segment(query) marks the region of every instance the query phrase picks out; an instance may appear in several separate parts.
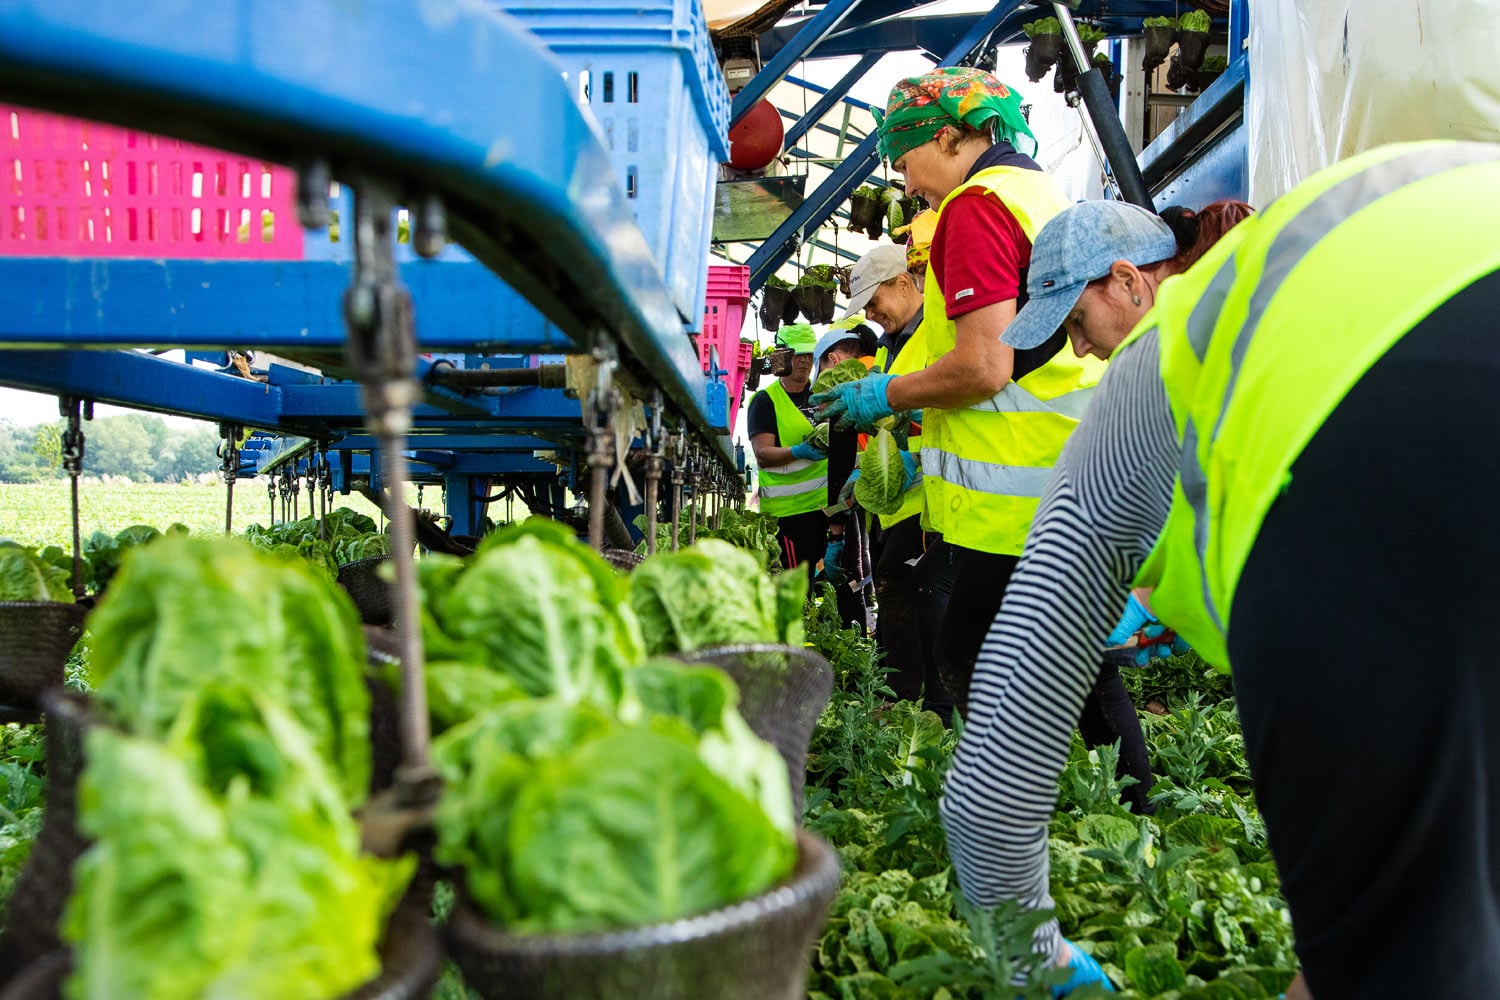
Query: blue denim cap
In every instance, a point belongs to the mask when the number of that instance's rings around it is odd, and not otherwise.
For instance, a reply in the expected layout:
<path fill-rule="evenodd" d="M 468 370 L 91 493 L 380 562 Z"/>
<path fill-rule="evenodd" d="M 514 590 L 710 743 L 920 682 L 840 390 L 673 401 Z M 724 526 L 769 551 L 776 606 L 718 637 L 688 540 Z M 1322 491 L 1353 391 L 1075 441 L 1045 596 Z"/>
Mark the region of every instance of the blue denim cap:
<path fill-rule="evenodd" d="M 1119 201 L 1087 201 L 1066 208 L 1043 227 L 1033 244 L 1027 284 L 1028 301 L 1002 335 L 1002 341 L 1015 349 L 1031 349 L 1045 342 L 1063 325 L 1089 282 L 1106 276 L 1115 260 L 1125 260 L 1139 267 L 1171 258 L 1177 253 L 1176 240 L 1170 228 L 1159 216 L 1135 205 Z"/>

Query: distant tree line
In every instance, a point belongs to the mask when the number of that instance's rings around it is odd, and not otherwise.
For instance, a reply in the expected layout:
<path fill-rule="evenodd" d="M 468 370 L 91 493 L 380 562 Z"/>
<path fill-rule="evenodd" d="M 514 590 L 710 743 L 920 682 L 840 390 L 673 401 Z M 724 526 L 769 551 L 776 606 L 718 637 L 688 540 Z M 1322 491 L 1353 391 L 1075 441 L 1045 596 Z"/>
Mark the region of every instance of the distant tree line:
<path fill-rule="evenodd" d="M 159 416 L 132 413 L 99 418 L 83 425 L 86 441 L 83 472 L 92 476 L 121 476 L 137 481 L 170 481 L 217 470 L 221 465 L 216 455 L 219 439 L 216 430 L 206 423 L 187 427 L 169 427 Z M 65 425 L 61 422 L 24 426 L 0 419 L 0 482 L 15 483 L 33 482 L 62 476 L 62 437 Z"/>

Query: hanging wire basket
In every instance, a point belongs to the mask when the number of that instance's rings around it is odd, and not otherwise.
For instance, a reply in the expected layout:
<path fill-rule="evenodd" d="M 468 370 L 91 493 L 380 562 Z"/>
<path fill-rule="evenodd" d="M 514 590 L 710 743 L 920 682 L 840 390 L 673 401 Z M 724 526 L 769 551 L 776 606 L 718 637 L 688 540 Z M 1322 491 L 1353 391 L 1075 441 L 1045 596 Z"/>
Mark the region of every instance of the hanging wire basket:
<path fill-rule="evenodd" d="M 838 857 L 826 842 L 803 830 L 797 831 L 798 864 L 788 881 L 757 897 L 703 914 L 666 923 L 620 931 L 570 935 L 518 935 L 491 926 L 461 897 L 444 931 L 447 947 L 471 987 L 487 1000 L 694 1000 L 801 1000 L 805 995 L 809 951 L 816 940 L 839 882 Z"/>
<path fill-rule="evenodd" d="M 734 680 L 740 691 L 739 710 L 752 731 L 777 749 L 788 767 L 795 816 L 801 816 L 808 747 L 813 730 L 832 692 L 833 669 L 820 654 L 804 647 L 769 644 L 752 644 L 716 647 L 677 654 L 675 658 L 685 662 L 708 664 L 725 672 Z"/>
<path fill-rule="evenodd" d="M 337 580 L 353 600 L 363 623 L 369 625 L 392 625 L 394 609 L 392 594 L 392 585 L 381 576 L 380 569 L 390 557 L 382 556 L 343 564 L 338 567 Z"/>
<path fill-rule="evenodd" d="M 104 723 L 84 696 L 55 687 L 44 692 L 41 701 L 45 714 L 48 787 L 43 823 L 4 910 L 6 920 L 0 931 L 0 1000 L 53 1000 L 61 996 L 61 985 L 71 969 L 71 958 L 57 931 L 73 887 L 72 866 L 90 843 L 76 828 L 78 782 L 84 768 L 84 747 L 89 730 Z M 441 947 L 429 917 L 432 888 L 430 872 L 423 865 L 389 920 L 380 950 L 382 974 L 348 995 L 346 1000 L 415 1000 L 425 996 L 440 972 Z"/>
<path fill-rule="evenodd" d="M 25 711 L 36 710 L 43 690 L 64 684 L 67 659 L 82 632 L 86 608 L 70 602 L 0 602 L 0 705 Z"/>

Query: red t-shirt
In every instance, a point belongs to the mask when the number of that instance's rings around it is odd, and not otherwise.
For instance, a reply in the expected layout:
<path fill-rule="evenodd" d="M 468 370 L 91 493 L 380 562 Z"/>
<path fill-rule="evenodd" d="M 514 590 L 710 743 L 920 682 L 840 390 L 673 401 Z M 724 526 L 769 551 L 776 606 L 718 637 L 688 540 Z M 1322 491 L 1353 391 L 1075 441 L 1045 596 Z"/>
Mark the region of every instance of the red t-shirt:
<path fill-rule="evenodd" d="M 973 189 L 957 195 L 943 208 L 930 248 L 930 266 L 944 296 L 948 316 L 952 318 L 992 304 L 1018 298 L 1023 288 L 1023 274 L 1030 262 L 1031 244 L 1014 215 L 994 193 L 982 189 Z"/>

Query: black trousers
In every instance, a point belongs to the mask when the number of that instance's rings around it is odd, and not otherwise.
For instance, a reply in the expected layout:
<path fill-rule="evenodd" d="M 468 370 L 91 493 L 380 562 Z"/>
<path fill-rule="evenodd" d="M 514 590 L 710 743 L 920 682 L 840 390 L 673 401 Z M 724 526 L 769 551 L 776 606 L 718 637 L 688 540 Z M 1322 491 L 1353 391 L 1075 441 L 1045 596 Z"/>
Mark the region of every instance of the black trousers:
<path fill-rule="evenodd" d="M 916 568 L 915 582 L 920 604 L 919 616 L 925 657 L 924 705 L 948 721 L 954 709 L 965 714 L 967 695 L 977 657 L 1004 596 L 1005 587 L 1018 562 L 1019 556 L 990 554 L 940 542 L 927 550 Z M 1079 722 L 1080 733 L 1089 748 L 1120 741 L 1119 775 L 1137 779 L 1123 794 L 1122 800 L 1138 814 L 1153 811 L 1148 799 L 1153 780 L 1149 755 L 1135 708 L 1116 667 L 1102 662 L 1096 685 L 1087 697 Z"/>
<path fill-rule="evenodd" d="M 1500 571 L 1500 274 L 1493 274 L 1460 293 L 1422 322 L 1371 368 L 1322 426 L 1294 465 L 1289 486 L 1268 512 L 1243 571 L 1230 614 L 1229 648 L 1248 757 L 1309 987 L 1318 1000 L 1498 996 L 1500 982 Z"/>
<path fill-rule="evenodd" d="M 818 561 L 822 559 L 826 547 L 828 520 L 820 509 L 811 512 L 779 517 L 777 528 L 784 569 L 790 569 L 805 565 L 809 583 L 809 593 Z"/>
<path fill-rule="evenodd" d="M 919 604 L 914 582 L 914 566 L 910 564 L 921 557 L 923 550 L 923 534 L 918 517 L 911 517 L 879 533 L 874 547 L 877 551 L 874 575 L 874 584 L 878 607 L 876 638 L 886 666 L 894 672 L 887 675 L 887 682 L 899 699 L 916 701 L 922 698 L 925 663 L 919 624 Z"/>

